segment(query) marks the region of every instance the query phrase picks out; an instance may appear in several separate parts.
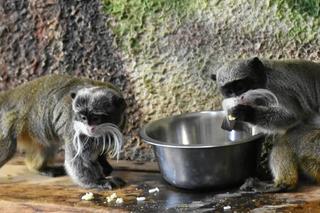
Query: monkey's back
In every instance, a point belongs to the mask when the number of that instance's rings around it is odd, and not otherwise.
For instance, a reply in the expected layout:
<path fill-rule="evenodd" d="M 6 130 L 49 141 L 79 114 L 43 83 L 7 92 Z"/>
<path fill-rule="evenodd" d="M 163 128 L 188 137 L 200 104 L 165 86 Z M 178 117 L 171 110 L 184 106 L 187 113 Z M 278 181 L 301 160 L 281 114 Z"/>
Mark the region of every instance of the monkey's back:
<path fill-rule="evenodd" d="M 48 145 L 55 141 L 59 142 L 61 140 L 60 136 L 66 131 L 72 131 L 71 122 L 73 118 L 72 107 L 72 99 L 70 96 L 70 92 L 79 88 L 87 86 L 99 86 L 111 88 L 117 91 L 119 91 L 110 84 L 83 78 L 79 78 L 66 75 L 48 75 L 20 85 L 15 88 L 6 91 L 0 94 L 0 104 L 1 120 L 5 120 L 6 123 L 10 123 L 14 122 L 14 126 L 18 140 L 21 135 L 26 139 L 36 138 L 38 142 L 44 145 Z M 10 118 L 6 118 L 8 114 L 10 114 Z"/>
<path fill-rule="evenodd" d="M 293 74 L 303 78 L 311 78 L 318 77 L 320 80 L 320 63 L 313 62 L 304 60 L 300 60 L 296 59 L 298 60 L 262 60 L 263 64 L 273 70 L 280 72 L 285 72 L 288 74 Z"/>
<path fill-rule="evenodd" d="M 280 98 L 283 102 L 289 101 L 292 102 L 299 103 L 300 107 L 296 104 L 286 103 L 281 103 L 289 107 L 291 106 L 295 106 L 299 108 L 291 109 L 300 112 L 304 112 L 305 114 L 316 113 L 320 113 L 320 64 L 318 63 L 302 60 L 263 60 L 264 65 L 268 68 L 267 73 L 268 79 L 267 88 L 279 95 L 284 96 Z"/>

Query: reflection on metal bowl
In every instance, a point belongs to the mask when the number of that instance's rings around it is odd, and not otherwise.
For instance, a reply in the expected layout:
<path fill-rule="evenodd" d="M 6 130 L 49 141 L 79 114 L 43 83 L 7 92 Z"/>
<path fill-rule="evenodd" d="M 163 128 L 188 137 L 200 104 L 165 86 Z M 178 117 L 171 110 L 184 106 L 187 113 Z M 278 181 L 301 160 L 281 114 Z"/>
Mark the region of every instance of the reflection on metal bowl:
<path fill-rule="evenodd" d="M 221 124 L 224 117 L 224 112 L 220 111 L 206 111 L 202 112 L 188 113 L 170 117 L 152 122 L 148 124 L 141 129 L 140 134 L 144 142 L 152 144 L 158 161 L 161 172 L 165 180 L 174 186 L 187 189 L 194 189 L 212 187 L 219 187 L 232 185 L 240 183 L 254 172 L 256 167 L 256 158 L 259 146 L 263 136 L 262 134 L 254 134 L 250 128 L 242 124 L 242 131 L 233 131 L 229 132 L 221 129 Z"/>

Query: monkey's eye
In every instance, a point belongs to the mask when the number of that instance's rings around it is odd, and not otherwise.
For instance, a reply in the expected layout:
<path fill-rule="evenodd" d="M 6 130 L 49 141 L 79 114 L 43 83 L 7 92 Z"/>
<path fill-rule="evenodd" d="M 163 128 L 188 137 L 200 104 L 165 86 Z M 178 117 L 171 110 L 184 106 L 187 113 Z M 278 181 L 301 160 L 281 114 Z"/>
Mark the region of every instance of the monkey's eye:
<path fill-rule="evenodd" d="M 240 84 L 237 86 L 237 90 L 235 91 L 236 95 L 240 95 L 244 93 L 248 90 L 247 86 L 242 84 Z"/>
<path fill-rule="evenodd" d="M 237 85 L 237 90 L 240 91 L 241 91 L 245 90 L 246 86 L 244 84 L 240 83 Z"/>
<path fill-rule="evenodd" d="M 90 115 L 90 116 L 92 120 L 96 120 L 100 119 L 102 115 L 98 114 L 94 114 Z"/>
<path fill-rule="evenodd" d="M 85 115 L 81 114 L 80 115 L 80 119 L 84 121 L 88 120 L 87 119 L 87 117 Z"/>
<path fill-rule="evenodd" d="M 235 96 L 234 92 L 230 89 L 225 91 L 225 96 L 228 97 L 234 97 Z"/>

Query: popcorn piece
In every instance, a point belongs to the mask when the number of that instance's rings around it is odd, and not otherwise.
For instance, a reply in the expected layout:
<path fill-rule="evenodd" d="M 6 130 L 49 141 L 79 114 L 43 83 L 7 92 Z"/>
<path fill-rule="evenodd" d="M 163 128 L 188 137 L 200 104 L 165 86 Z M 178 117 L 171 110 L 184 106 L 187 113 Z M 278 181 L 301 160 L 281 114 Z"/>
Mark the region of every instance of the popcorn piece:
<path fill-rule="evenodd" d="M 94 199 L 94 196 L 92 192 L 88 192 L 80 198 L 83 200 L 89 201 Z"/>
<path fill-rule="evenodd" d="M 112 202 L 116 197 L 117 199 L 117 194 L 115 193 L 111 194 L 110 196 L 106 197 L 108 203 Z"/>
<path fill-rule="evenodd" d="M 135 199 L 139 202 L 143 201 L 147 198 L 143 197 L 138 197 Z"/>
<path fill-rule="evenodd" d="M 114 193 L 110 196 L 112 199 L 117 198 L 117 194 L 115 193 Z"/>
<path fill-rule="evenodd" d="M 224 211 L 228 211 L 231 210 L 231 206 L 224 206 L 223 209 Z"/>
<path fill-rule="evenodd" d="M 122 204 L 124 202 L 123 199 L 124 198 L 117 198 L 116 200 L 116 204 Z"/>
<path fill-rule="evenodd" d="M 149 188 L 149 193 L 152 193 L 159 192 L 159 188 L 157 186 L 156 188 L 150 189 Z"/>
<path fill-rule="evenodd" d="M 231 115 L 228 115 L 228 120 L 232 121 L 236 119 L 236 118 Z"/>

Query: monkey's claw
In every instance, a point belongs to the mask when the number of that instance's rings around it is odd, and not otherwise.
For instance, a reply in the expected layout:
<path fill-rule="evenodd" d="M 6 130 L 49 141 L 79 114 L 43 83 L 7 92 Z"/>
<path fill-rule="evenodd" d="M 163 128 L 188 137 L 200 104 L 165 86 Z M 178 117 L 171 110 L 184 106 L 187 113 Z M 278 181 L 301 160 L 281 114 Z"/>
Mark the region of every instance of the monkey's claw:
<path fill-rule="evenodd" d="M 241 186 L 240 187 L 240 191 L 244 192 L 255 193 L 270 193 L 281 192 L 286 191 L 287 187 L 285 186 L 275 185 L 274 183 L 270 183 L 261 181 L 257 178 L 253 178 L 251 177 L 247 179 L 246 179 L 245 183 Z"/>
<path fill-rule="evenodd" d="M 39 170 L 39 174 L 45 176 L 53 177 L 57 177 L 66 175 L 66 172 L 63 166 L 55 166 L 53 167 L 46 167 L 42 169 Z"/>
<path fill-rule="evenodd" d="M 109 181 L 113 188 L 116 188 L 124 186 L 126 183 L 125 181 L 118 177 L 116 177 L 110 176 L 105 179 L 108 181 Z"/>
<path fill-rule="evenodd" d="M 122 178 L 116 177 L 108 176 L 110 177 L 106 177 L 106 179 L 104 179 L 100 180 L 98 184 L 98 188 L 107 189 L 112 190 L 110 189 L 119 188 L 125 185 L 127 183 L 121 179 Z"/>

